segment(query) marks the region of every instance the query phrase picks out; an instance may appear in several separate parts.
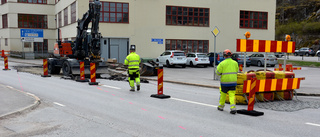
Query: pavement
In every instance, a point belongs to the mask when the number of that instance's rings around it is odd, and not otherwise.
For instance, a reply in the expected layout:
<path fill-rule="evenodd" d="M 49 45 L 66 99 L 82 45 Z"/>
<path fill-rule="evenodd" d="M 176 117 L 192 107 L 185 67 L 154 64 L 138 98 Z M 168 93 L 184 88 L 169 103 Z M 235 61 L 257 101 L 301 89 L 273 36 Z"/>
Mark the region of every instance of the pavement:
<path fill-rule="evenodd" d="M 31 110 L 38 106 L 40 103 L 40 99 L 36 96 L 32 94 L 4 85 L 0 84 L 0 120 L 18 114 Z M 192 71 L 201 69 L 203 68 L 192 68 L 188 69 L 174 68 L 164 68 L 164 82 L 168 82 L 172 83 L 189 85 L 205 87 L 212 88 L 219 88 L 220 82 L 219 80 L 213 80 L 213 67 L 211 72 L 211 70 L 207 68 L 206 71 L 200 71 L 200 73 L 196 75 L 187 71 L 187 70 Z M 27 64 L 30 66 L 40 66 L 43 64 L 43 60 L 41 59 L 25 60 L 27 59 L 9 58 L 8 57 L 10 69 L 10 62 L 22 63 Z M 317 91 L 317 93 L 313 92 L 304 91 L 303 93 L 299 93 L 298 95 L 309 96 L 320 96 L 320 91 L 316 90 L 313 91 Z M 143 76 L 140 78 L 157 81 L 157 76 Z M 0 62 L 4 60 L 3 58 L 0 58 Z M 1 70 L 2 72 L 2 67 Z"/>

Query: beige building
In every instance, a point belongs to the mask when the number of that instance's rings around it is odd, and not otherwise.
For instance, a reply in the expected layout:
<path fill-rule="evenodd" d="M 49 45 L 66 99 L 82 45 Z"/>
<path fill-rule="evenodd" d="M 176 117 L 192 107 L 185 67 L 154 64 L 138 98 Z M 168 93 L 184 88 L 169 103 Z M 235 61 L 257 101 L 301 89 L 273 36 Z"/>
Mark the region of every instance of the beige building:
<path fill-rule="evenodd" d="M 227 48 L 232 51 L 236 51 L 236 39 L 243 38 L 246 31 L 251 31 L 251 39 L 274 40 L 275 34 L 275 22 L 276 0 L 101 0 L 102 5 L 100 23 L 99 29 L 103 37 L 101 41 L 103 58 L 116 58 L 123 61 L 124 56 L 128 54 L 128 49 L 129 45 L 133 44 L 137 46 L 137 52 L 141 57 L 148 58 L 157 58 L 164 50 L 183 50 L 186 52 L 204 52 L 206 53 L 214 51 L 214 37 L 211 31 L 217 26 L 220 32 L 216 38 L 216 51 L 220 52 Z M 0 11 L 0 50 L 9 50 L 17 54 L 26 52 L 30 53 L 34 53 L 36 57 L 42 53 L 52 52 L 54 44 L 57 38 L 57 28 L 61 28 L 61 38 L 64 40 L 74 40 L 76 33 L 77 19 L 82 17 L 83 14 L 88 11 L 89 0 L 1 0 Z M 24 29 L 38 29 L 43 30 L 43 38 L 34 38 L 33 40 L 39 42 L 28 42 L 29 39 L 22 41 L 22 34 Z"/>

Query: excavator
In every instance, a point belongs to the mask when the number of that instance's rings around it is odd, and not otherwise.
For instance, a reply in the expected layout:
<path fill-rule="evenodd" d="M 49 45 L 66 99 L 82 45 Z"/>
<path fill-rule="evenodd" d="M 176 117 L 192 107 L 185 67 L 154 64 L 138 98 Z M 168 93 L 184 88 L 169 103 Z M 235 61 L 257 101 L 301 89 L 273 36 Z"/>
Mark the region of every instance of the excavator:
<path fill-rule="evenodd" d="M 100 75 L 108 72 L 107 65 L 101 58 L 100 40 L 102 37 L 100 32 L 99 34 L 99 24 L 101 3 L 99 0 L 95 0 L 89 3 L 89 10 L 84 14 L 82 18 L 77 20 L 77 33 L 75 41 L 61 41 L 60 36 L 60 32 L 58 28 L 58 39 L 54 46 L 54 52 L 52 57 L 47 59 L 48 61 L 48 73 L 53 74 L 60 74 L 61 70 L 64 76 L 75 76 L 80 75 L 80 62 L 84 62 L 85 66 L 85 75 L 90 75 L 90 63 L 95 63 L 96 67 L 96 76 L 99 77 Z M 91 28 L 87 27 L 91 21 Z"/>

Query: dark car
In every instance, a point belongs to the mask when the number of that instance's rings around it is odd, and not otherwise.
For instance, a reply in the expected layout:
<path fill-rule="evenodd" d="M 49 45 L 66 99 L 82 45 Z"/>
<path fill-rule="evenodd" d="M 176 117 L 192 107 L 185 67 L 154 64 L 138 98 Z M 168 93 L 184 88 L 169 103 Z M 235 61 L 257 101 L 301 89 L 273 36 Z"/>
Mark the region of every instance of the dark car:
<path fill-rule="evenodd" d="M 222 52 L 218 53 L 216 53 L 216 60 L 215 64 L 217 65 L 224 60 L 224 57 Z M 213 66 L 214 58 L 214 52 L 211 52 L 206 55 L 208 56 L 210 61 L 210 65 Z"/>
<path fill-rule="evenodd" d="M 315 52 L 312 48 L 303 47 L 303 48 L 298 49 L 300 50 L 295 50 L 294 55 L 296 56 L 300 55 L 298 56 L 303 56 L 303 55 L 307 56 L 311 56 L 309 55 L 314 56 L 315 56 L 316 53 Z"/>
<path fill-rule="evenodd" d="M 242 53 L 233 53 L 231 58 L 236 61 L 237 61 L 239 65 L 242 64 L 243 66 L 244 62 L 244 54 Z M 247 54 L 246 57 L 246 66 L 249 67 L 251 66 L 251 60 L 249 56 Z"/>

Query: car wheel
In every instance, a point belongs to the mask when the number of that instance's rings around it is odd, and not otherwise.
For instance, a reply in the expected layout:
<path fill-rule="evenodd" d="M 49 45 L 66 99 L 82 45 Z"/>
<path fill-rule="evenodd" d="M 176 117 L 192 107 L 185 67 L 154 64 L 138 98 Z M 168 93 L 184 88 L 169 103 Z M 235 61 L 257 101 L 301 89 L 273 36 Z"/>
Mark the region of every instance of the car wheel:
<path fill-rule="evenodd" d="M 296 53 L 294 53 L 294 56 L 298 56 L 298 54 Z"/>
<path fill-rule="evenodd" d="M 308 57 L 309 55 L 309 53 L 304 54 Z"/>
<path fill-rule="evenodd" d="M 166 61 L 166 65 L 169 69 L 171 66 L 168 60 Z"/>
<path fill-rule="evenodd" d="M 260 68 L 262 66 L 262 62 L 261 61 L 257 61 L 259 62 L 257 63 Z"/>
<path fill-rule="evenodd" d="M 62 67 L 62 69 L 64 76 L 69 76 L 71 73 L 72 75 L 70 63 L 68 61 L 64 61 Z"/>

